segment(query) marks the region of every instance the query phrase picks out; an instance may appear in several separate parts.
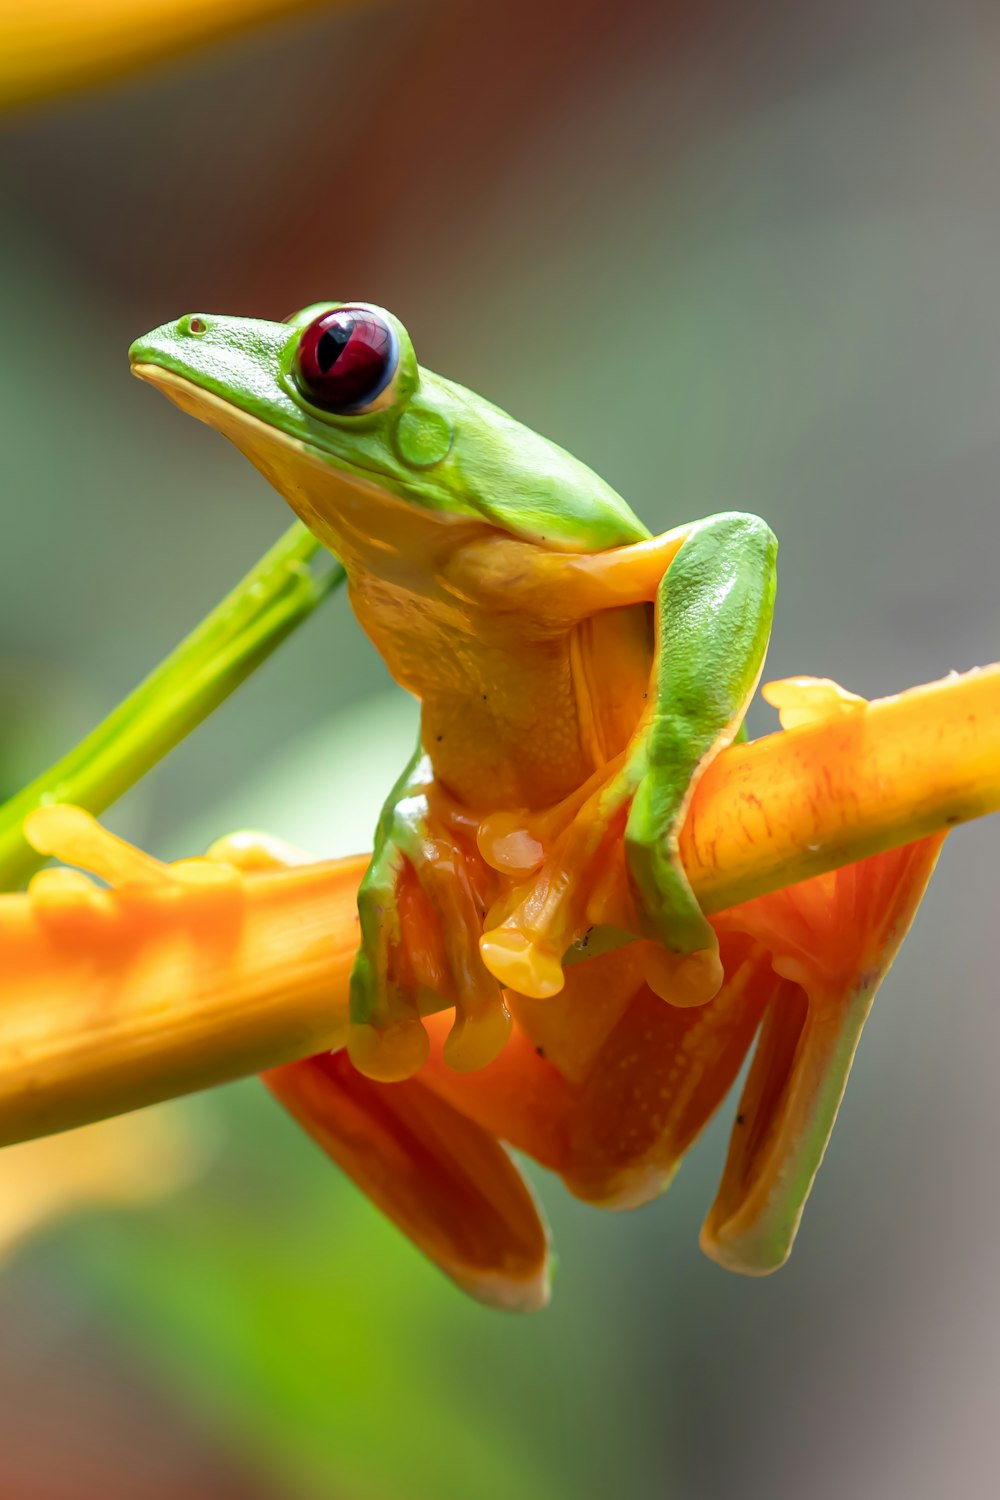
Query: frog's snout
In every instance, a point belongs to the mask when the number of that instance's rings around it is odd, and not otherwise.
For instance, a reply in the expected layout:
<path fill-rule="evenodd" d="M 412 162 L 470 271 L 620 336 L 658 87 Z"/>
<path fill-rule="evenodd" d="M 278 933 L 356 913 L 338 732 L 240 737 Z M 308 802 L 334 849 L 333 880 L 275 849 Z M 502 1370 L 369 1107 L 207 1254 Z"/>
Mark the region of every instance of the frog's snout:
<path fill-rule="evenodd" d="M 132 365 L 148 363 L 153 349 L 176 348 L 180 342 L 190 339 L 201 339 L 210 331 L 212 320 L 203 313 L 184 314 L 173 323 L 166 324 L 133 342 L 129 349 L 129 358 Z"/>

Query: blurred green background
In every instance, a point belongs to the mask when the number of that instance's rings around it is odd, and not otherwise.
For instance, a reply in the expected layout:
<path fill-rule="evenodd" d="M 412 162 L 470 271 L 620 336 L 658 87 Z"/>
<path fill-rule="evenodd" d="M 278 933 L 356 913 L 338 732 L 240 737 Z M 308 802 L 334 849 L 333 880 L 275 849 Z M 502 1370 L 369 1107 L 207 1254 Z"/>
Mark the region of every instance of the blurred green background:
<path fill-rule="evenodd" d="M 999 656 L 1000 388 L 1000 17 L 990 0 L 844 0 L 838 4 L 409 0 L 299 18 L 90 92 L 37 103 L 0 121 L 0 505 L 0 791 L 11 791 L 76 739 L 175 643 L 286 525 L 282 504 L 238 454 L 129 378 L 125 350 L 136 333 L 188 310 L 280 316 L 324 296 L 378 300 L 400 313 L 423 362 L 478 390 L 592 463 L 655 528 L 728 506 L 760 511 L 781 538 L 779 603 L 768 673 L 830 675 L 873 697 Z M 204 1141 L 201 1171 L 160 1204 L 65 1216 L 12 1252 L 0 1277 L 0 1431 L 6 1500 L 91 1500 L 91 1496 L 497 1500 L 933 1497 L 994 1491 L 1000 1328 L 993 1262 L 1000 1219 L 995 826 L 959 831 L 877 1006 L 790 1266 L 765 1282 L 735 1279 L 699 1256 L 696 1232 L 720 1174 L 727 1120 L 710 1129 L 664 1200 L 633 1215 L 603 1216 L 539 1181 L 562 1257 L 551 1310 L 522 1321 L 465 1302 L 337 1174 L 253 1082 L 162 1110 Z M 251 822 L 326 853 L 366 847 L 378 805 L 406 754 L 413 715 L 337 597 L 108 818 L 111 826 L 170 858 Z"/>

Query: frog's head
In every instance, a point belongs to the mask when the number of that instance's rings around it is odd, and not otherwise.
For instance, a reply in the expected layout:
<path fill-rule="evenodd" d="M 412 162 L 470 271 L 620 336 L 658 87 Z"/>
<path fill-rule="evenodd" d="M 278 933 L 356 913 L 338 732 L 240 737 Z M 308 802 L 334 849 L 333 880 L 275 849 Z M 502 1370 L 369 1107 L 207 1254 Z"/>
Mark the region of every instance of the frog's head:
<path fill-rule="evenodd" d="M 337 549 L 346 532 L 365 529 L 365 507 L 379 498 L 398 512 L 398 502 L 440 519 L 472 518 L 552 548 L 591 551 L 633 542 L 649 534 L 622 499 L 583 464 L 469 391 L 420 367 L 405 329 L 393 315 L 371 304 L 315 304 L 283 323 L 192 314 L 160 327 L 131 345 L 133 372 L 161 388 L 177 405 L 222 431 L 251 459 L 313 530 Z"/>

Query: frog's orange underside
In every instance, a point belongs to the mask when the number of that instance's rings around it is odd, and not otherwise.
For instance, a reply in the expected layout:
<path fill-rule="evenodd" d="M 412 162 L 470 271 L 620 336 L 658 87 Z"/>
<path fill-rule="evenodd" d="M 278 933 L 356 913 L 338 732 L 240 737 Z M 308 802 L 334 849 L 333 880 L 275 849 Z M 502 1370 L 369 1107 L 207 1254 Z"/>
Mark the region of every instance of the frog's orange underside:
<path fill-rule="evenodd" d="M 756 1035 L 759 1040 L 739 1104 L 721 1186 L 703 1231 L 702 1246 L 725 1266 L 760 1274 L 782 1263 L 829 1134 L 864 1018 L 926 886 L 944 834 L 916 836 L 996 806 L 1000 788 L 996 729 L 1000 672 L 990 669 L 724 753 L 701 783 L 681 838 L 682 857 L 720 936 L 726 982 L 708 1005 L 682 1008 L 657 998 L 649 945 L 637 942 L 567 967 L 564 992 L 542 1001 L 507 995 L 513 1023 L 509 1044 L 488 1067 L 464 1074 L 446 1067 L 441 1050 L 452 1019 L 447 1011 L 426 1016 L 432 1054 L 418 1076 L 401 1083 L 375 1083 L 354 1070 L 345 1053 L 348 977 L 356 943 L 355 896 L 364 858 L 276 869 L 260 861 L 242 870 L 238 845 L 228 846 L 226 862 L 199 859 L 168 867 L 127 847 L 86 819 L 44 809 L 29 831 L 35 841 L 111 882 L 105 891 L 74 870 L 43 870 L 25 896 L 0 896 L 4 1005 L 0 1010 L 0 1142 L 44 1133 L 263 1068 L 272 1091 L 381 1208 L 458 1283 L 486 1301 L 525 1308 L 545 1300 L 548 1239 L 531 1195 L 502 1142 L 560 1174 L 574 1194 L 605 1207 L 632 1207 L 659 1192 L 733 1083 Z M 764 890 L 781 877 L 766 859 L 799 845 L 795 876 L 838 859 L 836 844 L 853 828 L 855 850 L 891 841 L 878 816 L 891 794 L 898 791 L 894 826 L 912 842 L 717 911 L 738 880 Z M 403 941 L 411 962 L 434 970 L 437 935 L 414 888 L 403 899 Z"/>

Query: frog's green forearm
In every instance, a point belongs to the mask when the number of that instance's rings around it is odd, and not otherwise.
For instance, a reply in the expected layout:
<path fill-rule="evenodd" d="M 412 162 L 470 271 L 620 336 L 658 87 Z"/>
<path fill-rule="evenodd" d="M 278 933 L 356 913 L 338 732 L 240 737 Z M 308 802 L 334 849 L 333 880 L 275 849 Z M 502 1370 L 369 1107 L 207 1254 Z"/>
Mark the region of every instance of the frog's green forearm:
<path fill-rule="evenodd" d="M 44 861 L 26 842 L 21 830 L 25 816 L 39 804 L 66 800 L 98 813 L 120 796 L 212 712 L 345 578 L 338 564 L 317 575 L 308 567 L 321 546 L 303 525 L 297 522 L 183 642 L 83 741 L 0 808 L 0 889 L 12 889 L 29 877 Z"/>

